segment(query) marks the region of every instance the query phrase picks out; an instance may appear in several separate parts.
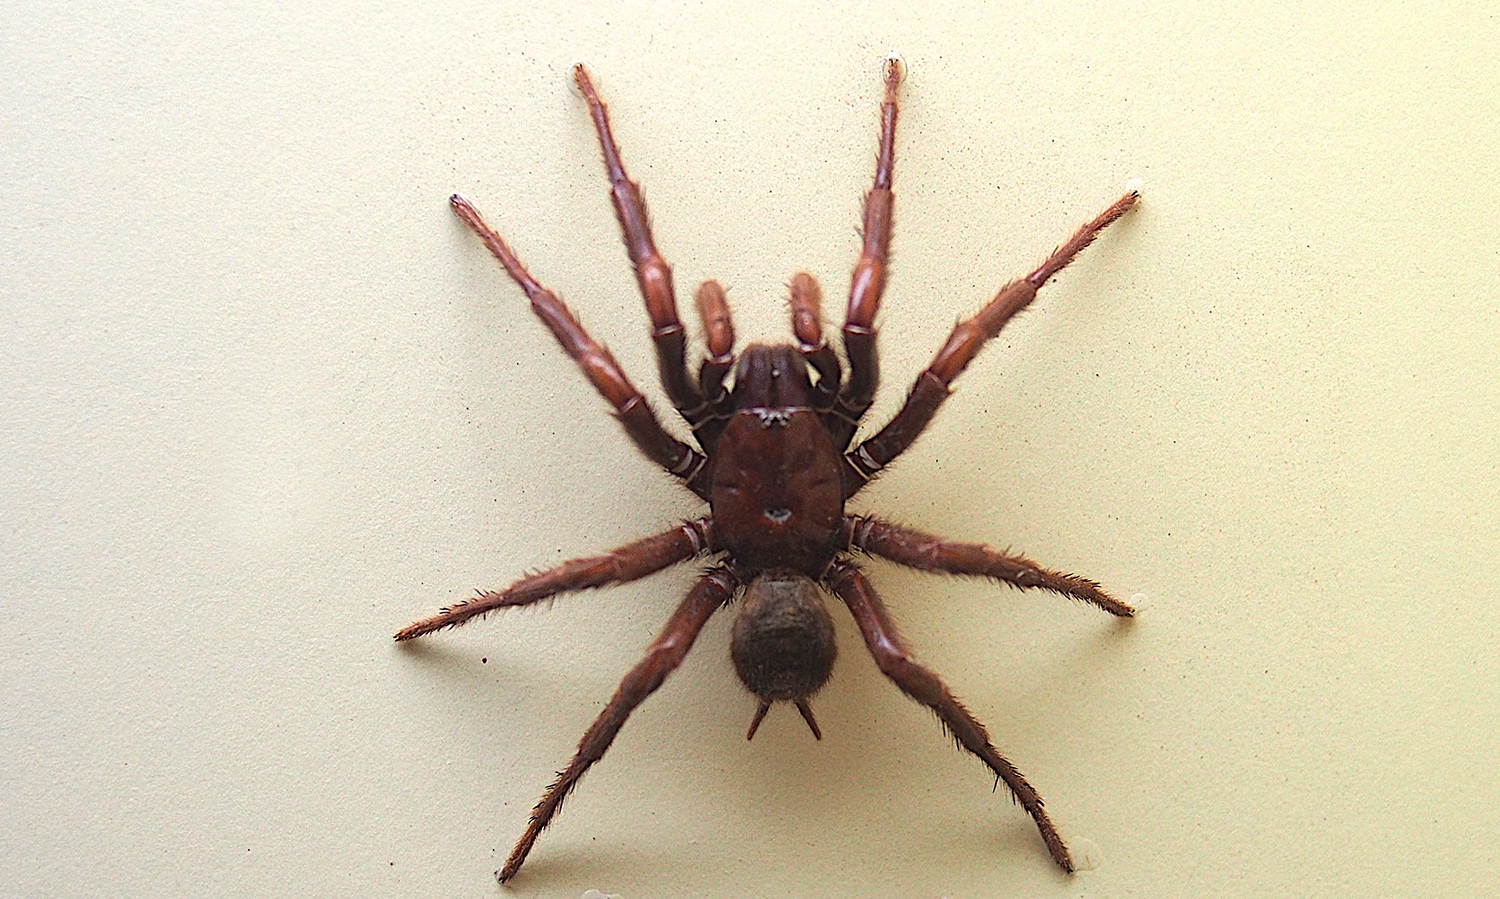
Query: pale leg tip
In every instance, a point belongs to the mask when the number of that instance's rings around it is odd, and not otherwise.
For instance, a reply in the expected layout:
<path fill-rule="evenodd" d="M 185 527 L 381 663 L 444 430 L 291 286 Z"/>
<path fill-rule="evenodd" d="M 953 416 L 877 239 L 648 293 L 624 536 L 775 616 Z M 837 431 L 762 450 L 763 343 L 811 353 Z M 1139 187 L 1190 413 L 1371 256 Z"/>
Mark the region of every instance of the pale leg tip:
<path fill-rule="evenodd" d="M 570 91 L 580 97 L 585 97 L 585 85 L 592 89 L 591 72 L 592 68 L 585 59 L 577 59 L 570 66 L 570 76 L 568 83 Z"/>
<path fill-rule="evenodd" d="M 883 59 L 883 69 L 889 78 L 893 73 L 896 85 L 904 82 L 907 75 L 907 64 L 902 54 L 895 50 L 890 50 Z"/>

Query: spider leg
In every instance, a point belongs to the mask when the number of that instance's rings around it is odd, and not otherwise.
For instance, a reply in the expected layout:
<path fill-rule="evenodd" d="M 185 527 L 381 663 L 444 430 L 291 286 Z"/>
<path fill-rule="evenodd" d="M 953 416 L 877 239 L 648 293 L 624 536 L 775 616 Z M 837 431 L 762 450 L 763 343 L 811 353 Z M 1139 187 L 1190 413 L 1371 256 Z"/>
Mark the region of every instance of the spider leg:
<path fill-rule="evenodd" d="M 695 431 L 713 411 L 696 384 L 689 378 L 686 365 L 686 331 L 678 316 L 670 267 L 655 246 L 644 202 L 638 185 L 629 179 L 613 136 L 606 106 L 599 98 L 586 68 L 579 63 L 573 67 L 573 77 L 587 104 L 596 130 L 605 166 L 611 185 L 611 197 L 624 240 L 652 326 L 652 337 L 656 347 L 660 377 L 671 401 Z"/>
<path fill-rule="evenodd" d="M 1140 197 L 1133 189 L 1116 201 L 1097 217 L 1083 226 L 1064 244 L 1055 250 L 1042 265 L 1025 278 L 1008 284 L 972 318 L 959 323 L 927 369 L 918 378 L 901 410 L 880 432 L 846 455 L 847 499 L 910 446 L 928 425 L 939 407 L 950 394 L 949 385 L 968 365 L 988 340 L 995 337 L 1009 320 L 1029 304 L 1049 278 L 1064 267 L 1104 229 L 1131 209 Z"/>
<path fill-rule="evenodd" d="M 738 582 L 730 570 L 721 566 L 700 579 L 679 606 L 657 638 L 648 648 L 644 658 L 627 673 L 612 698 L 582 738 L 575 756 L 548 789 L 532 812 L 528 826 L 497 876 L 502 883 L 516 874 L 542 830 L 547 827 L 569 793 L 588 769 L 604 755 L 632 711 L 656 690 L 681 662 L 711 615 L 729 601 Z"/>
<path fill-rule="evenodd" d="M 610 404 L 629 437 L 646 456 L 677 477 L 702 498 L 707 498 L 707 485 L 697 480 L 705 461 L 704 456 L 665 431 L 641 395 L 606 348 L 592 338 L 560 299 L 531 276 L 501 237 L 485 223 L 476 209 L 461 196 L 454 195 L 449 202 L 455 212 L 478 236 L 530 299 L 532 311 L 548 326 L 561 346 L 578 364 L 595 388 Z"/>
<path fill-rule="evenodd" d="M 525 576 L 502 590 L 486 592 L 443 610 L 436 615 L 412 623 L 394 634 L 395 641 L 405 641 L 449 627 L 454 627 L 499 608 L 528 605 L 567 592 L 626 582 L 641 578 L 706 552 L 715 551 L 712 519 L 702 518 L 681 524 L 677 528 L 624 545 L 599 556 L 572 559 L 552 568 Z"/>
<path fill-rule="evenodd" d="M 893 200 L 892 183 L 895 132 L 897 119 L 897 89 L 902 75 L 899 60 L 889 58 L 884 69 L 885 90 L 881 110 L 881 136 L 874 182 L 864 201 L 861 255 L 852 272 L 851 285 L 843 332 L 843 341 L 849 364 L 849 379 L 842 387 L 834 411 L 833 426 L 829 428 L 835 446 L 841 450 L 847 448 L 860 419 L 870 406 L 879 380 L 879 370 L 874 323 L 884 288 L 892 229 Z"/>
<path fill-rule="evenodd" d="M 993 578 L 1021 589 L 1041 588 L 1092 604 L 1116 616 L 1131 617 L 1135 612 L 1130 606 L 1107 595 L 1096 582 L 1079 576 L 1051 571 L 1042 568 L 1023 556 L 995 550 L 982 544 L 951 542 L 932 535 L 869 517 L 845 516 L 842 532 L 848 549 L 862 551 L 906 566 L 924 571 Z"/>
<path fill-rule="evenodd" d="M 849 608 L 873 657 L 882 672 L 906 694 L 936 712 L 945 727 L 962 747 L 980 758 L 998 778 L 1006 783 L 1015 798 L 1033 819 L 1050 854 L 1059 866 L 1070 873 L 1075 869 L 1069 853 L 1043 807 L 1042 799 L 1013 765 L 995 750 L 984 727 L 958 700 L 935 673 L 914 661 L 897 632 L 884 605 L 861 570 L 851 562 L 843 561 L 832 566 L 826 580 L 829 586 Z"/>

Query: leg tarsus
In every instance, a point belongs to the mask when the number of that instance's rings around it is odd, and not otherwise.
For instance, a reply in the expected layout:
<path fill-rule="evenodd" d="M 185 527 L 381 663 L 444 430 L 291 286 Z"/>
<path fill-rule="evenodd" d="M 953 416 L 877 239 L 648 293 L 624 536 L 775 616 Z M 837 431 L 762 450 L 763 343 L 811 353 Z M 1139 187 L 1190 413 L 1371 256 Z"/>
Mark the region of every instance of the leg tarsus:
<path fill-rule="evenodd" d="M 1108 226 L 1128 212 L 1140 199 L 1139 191 L 1131 189 L 1094 219 L 1079 228 L 1069 240 L 1055 250 L 1043 264 L 1026 277 L 1026 282 L 1039 289 L 1055 274 L 1067 265 Z"/>
<path fill-rule="evenodd" d="M 913 660 L 898 634 L 882 602 L 859 567 L 849 562 L 836 562 L 825 579 L 829 587 L 849 608 L 873 657 L 883 674 L 909 696 L 932 709 L 959 745 L 981 759 L 999 779 L 1005 782 L 1015 799 L 1033 819 L 1050 854 L 1056 863 L 1070 874 L 1075 869 L 1070 854 L 1044 808 L 1042 799 L 1016 768 L 993 747 L 986 729 L 958 700 L 936 674 Z"/>
<path fill-rule="evenodd" d="M 680 664 L 711 615 L 729 601 L 738 582 L 728 568 L 721 566 L 699 580 L 673 614 L 642 660 L 627 673 L 611 699 L 584 735 L 572 760 L 551 785 L 532 812 L 528 826 L 497 876 L 502 883 L 512 878 L 518 871 L 539 835 L 548 825 L 583 774 L 603 756 L 633 710 L 649 697 Z"/>

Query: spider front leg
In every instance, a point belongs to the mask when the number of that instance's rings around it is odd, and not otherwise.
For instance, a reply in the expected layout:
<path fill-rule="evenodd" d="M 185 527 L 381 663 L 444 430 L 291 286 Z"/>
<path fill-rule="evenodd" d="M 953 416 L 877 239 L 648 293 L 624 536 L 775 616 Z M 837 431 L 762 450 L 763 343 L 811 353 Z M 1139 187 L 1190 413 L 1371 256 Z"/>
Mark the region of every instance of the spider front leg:
<path fill-rule="evenodd" d="M 908 448 L 925 429 L 950 393 L 949 385 L 968 365 L 987 342 L 997 336 L 1008 321 L 1029 305 L 1043 285 L 1095 239 L 1100 232 L 1130 210 L 1139 201 L 1139 192 L 1131 190 L 1075 233 L 1068 241 L 1053 252 L 1045 262 L 1024 279 L 1007 284 L 972 318 L 959 323 L 927 369 L 918 378 L 902 408 L 886 427 L 846 456 L 846 473 L 852 473 L 846 498 L 853 495 L 881 470 Z"/>
<path fill-rule="evenodd" d="M 456 626 L 500 608 L 528 605 L 567 592 L 627 582 L 644 577 L 707 552 L 716 551 L 711 518 L 702 518 L 684 523 L 677 528 L 630 543 L 600 556 L 572 559 L 552 568 L 526 576 L 502 590 L 487 592 L 444 609 L 438 614 L 413 623 L 394 634 L 396 641 L 406 641 L 444 628 Z"/>
<path fill-rule="evenodd" d="M 689 377 L 686 365 L 686 331 L 678 316 L 670 266 L 656 248 L 639 185 L 629 179 L 613 136 L 606 106 L 599 97 L 586 68 L 580 63 L 573 67 L 574 79 L 590 110 L 611 187 L 611 198 L 625 243 L 652 326 L 652 338 L 656 348 L 660 376 L 669 398 L 696 433 L 714 411 L 700 390 Z"/>
<path fill-rule="evenodd" d="M 847 548 L 866 552 L 909 567 L 925 571 L 992 578 L 1022 589 L 1045 589 L 1092 604 L 1116 616 L 1132 617 L 1135 610 L 1110 596 L 1094 581 L 1075 575 L 1051 571 L 1037 565 L 1023 556 L 995 550 L 985 545 L 947 541 L 935 536 L 873 518 L 849 516 L 844 519 L 843 536 Z"/>
<path fill-rule="evenodd" d="M 627 673 L 612 698 L 582 738 L 575 756 L 548 789 L 532 812 L 528 826 L 497 876 L 503 883 L 517 873 L 540 833 L 550 823 L 569 793 L 588 769 L 603 756 L 633 710 L 649 697 L 680 664 L 703 627 L 715 611 L 729 602 L 739 582 L 728 568 L 721 566 L 700 579 L 680 605 L 640 662 Z"/>
<path fill-rule="evenodd" d="M 1069 852 L 1044 809 L 1042 799 L 1016 768 L 993 747 L 986 729 L 958 700 L 935 673 L 913 660 L 896 630 L 884 605 L 864 574 L 855 564 L 843 560 L 832 565 L 826 579 L 828 586 L 850 609 L 867 647 L 883 674 L 909 696 L 932 709 L 959 744 L 984 762 L 999 779 L 1004 781 L 1016 799 L 1033 819 L 1048 850 L 1055 862 L 1067 872 L 1073 872 L 1074 866 Z"/>
<path fill-rule="evenodd" d="M 888 58 L 885 67 L 885 88 L 881 111 L 881 136 L 874 182 L 864 201 L 861 255 L 851 275 L 851 285 L 843 332 L 843 340 L 849 364 L 849 377 L 840 392 L 829 429 L 835 448 L 846 449 L 861 418 L 871 405 L 880 378 L 874 322 L 884 290 L 891 237 L 894 196 L 892 190 L 895 132 L 898 112 L 897 91 L 902 75 L 899 59 Z"/>
<path fill-rule="evenodd" d="M 462 221 L 478 235 L 509 275 L 527 293 L 533 311 L 549 328 L 561 346 L 578 364 L 595 388 L 610 404 L 629 437 L 646 456 L 685 482 L 686 486 L 704 499 L 708 499 L 708 487 L 698 477 L 704 467 L 705 457 L 665 431 L 641 395 L 606 348 L 593 339 L 556 295 L 534 279 L 499 235 L 485 223 L 476 209 L 464 197 L 453 195 L 449 203 Z"/>

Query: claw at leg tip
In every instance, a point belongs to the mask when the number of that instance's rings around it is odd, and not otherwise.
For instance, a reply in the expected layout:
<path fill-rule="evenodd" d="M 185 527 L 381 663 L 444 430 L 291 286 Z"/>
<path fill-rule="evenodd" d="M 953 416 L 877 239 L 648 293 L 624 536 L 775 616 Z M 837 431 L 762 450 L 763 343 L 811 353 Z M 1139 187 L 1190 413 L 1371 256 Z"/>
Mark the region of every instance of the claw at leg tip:
<path fill-rule="evenodd" d="M 570 68 L 571 77 L 569 81 L 570 89 L 579 96 L 584 96 L 587 91 L 592 90 L 592 85 L 590 73 L 592 68 L 582 59 L 573 62 Z"/>
<path fill-rule="evenodd" d="M 907 72 L 907 65 L 902 55 L 897 50 L 892 50 L 884 57 L 884 66 L 888 79 L 893 73 L 896 84 L 899 84 L 905 80 Z"/>

